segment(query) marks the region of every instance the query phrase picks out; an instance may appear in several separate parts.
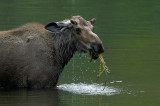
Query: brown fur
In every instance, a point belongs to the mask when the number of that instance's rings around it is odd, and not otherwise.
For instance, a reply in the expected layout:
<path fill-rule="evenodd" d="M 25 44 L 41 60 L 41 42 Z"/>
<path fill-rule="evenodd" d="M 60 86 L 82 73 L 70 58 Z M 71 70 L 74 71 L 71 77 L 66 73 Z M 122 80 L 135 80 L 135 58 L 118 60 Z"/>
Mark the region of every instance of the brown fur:
<path fill-rule="evenodd" d="M 102 43 L 96 34 L 92 32 L 93 28 L 90 22 L 86 20 L 79 16 L 74 16 L 70 18 L 78 24 L 69 23 L 67 27 L 64 25 L 61 30 L 56 23 L 51 23 L 45 26 L 37 23 L 31 23 L 27 24 L 15 29 L 7 31 L 1 31 L 0 34 L 0 87 L 16 87 L 39 88 L 43 88 L 56 86 L 59 77 L 64 67 L 72 57 L 76 51 L 85 52 L 91 51 L 93 55 L 93 58 L 96 59 L 99 53 L 103 53 Z M 78 33 L 76 32 L 78 27 L 81 31 Z M 61 25 L 63 24 L 58 24 Z"/>
<path fill-rule="evenodd" d="M 53 53 L 53 45 L 50 43 L 48 31 L 44 29 L 44 26 L 40 24 L 35 23 L 31 23 L 23 26 L 19 28 L 8 31 L 6 31 L 0 32 L 0 57 L 1 55 L 0 62 L 0 82 L 1 86 L 7 87 L 10 86 L 27 87 L 31 86 L 27 84 L 32 84 L 33 88 L 34 86 L 36 87 L 40 86 L 42 87 L 46 85 L 38 85 L 36 84 L 37 80 L 49 81 L 46 78 L 54 73 L 50 70 L 54 67 L 56 67 L 56 62 L 55 62 L 50 59 L 54 60 L 52 55 Z M 22 75 L 28 74 L 29 77 L 25 76 L 24 78 Z M 46 82 L 47 85 L 50 82 Z M 24 82 L 26 83 L 21 83 Z M 5 84 L 7 85 L 2 85 Z"/>

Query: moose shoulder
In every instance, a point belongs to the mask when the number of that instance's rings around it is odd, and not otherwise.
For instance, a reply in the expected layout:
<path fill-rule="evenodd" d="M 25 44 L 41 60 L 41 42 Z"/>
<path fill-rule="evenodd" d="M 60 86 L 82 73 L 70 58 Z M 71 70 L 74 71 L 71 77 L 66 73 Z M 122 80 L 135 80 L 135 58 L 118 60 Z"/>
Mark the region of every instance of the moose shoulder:
<path fill-rule="evenodd" d="M 5 31 L 0 31 L 0 87 L 16 87 L 39 88 L 43 88 L 56 86 L 60 75 L 64 67 L 72 57 L 76 51 L 85 53 L 90 52 L 93 59 L 97 59 L 99 54 L 104 52 L 101 40 L 99 38 L 93 31 L 93 25 L 91 25 L 95 22 L 95 18 L 89 21 L 87 21 L 80 16 L 73 16 L 71 19 L 60 22 L 54 22 L 50 23 L 45 26 L 37 23 L 30 23 L 13 30 Z"/>

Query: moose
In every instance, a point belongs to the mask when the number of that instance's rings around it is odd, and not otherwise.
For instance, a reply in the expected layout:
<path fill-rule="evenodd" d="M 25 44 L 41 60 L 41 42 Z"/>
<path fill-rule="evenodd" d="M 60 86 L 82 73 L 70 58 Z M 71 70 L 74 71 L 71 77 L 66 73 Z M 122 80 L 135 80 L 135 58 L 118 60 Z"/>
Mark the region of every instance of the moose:
<path fill-rule="evenodd" d="M 59 77 L 65 66 L 73 56 L 76 51 L 82 53 L 89 53 L 93 59 L 97 59 L 99 54 L 103 53 L 104 49 L 102 45 L 102 41 L 100 39 L 93 31 L 94 27 L 93 26 L 94 21 L 95 23 L 95 18 L 91 19 L 90 21 L 86 21 L 85 19 L 80 16 L 73 16 L 69 19 L 58 22 L 52 22 L 44 26 L 44 25 L 37 23 L 29 23 L 22 26 L 18 28 L 6 31 L 0 31 L 0 88 L 17 88 L 21 87 L 26 88 L 42 88 L 55 87 L 58 82 Z"/>

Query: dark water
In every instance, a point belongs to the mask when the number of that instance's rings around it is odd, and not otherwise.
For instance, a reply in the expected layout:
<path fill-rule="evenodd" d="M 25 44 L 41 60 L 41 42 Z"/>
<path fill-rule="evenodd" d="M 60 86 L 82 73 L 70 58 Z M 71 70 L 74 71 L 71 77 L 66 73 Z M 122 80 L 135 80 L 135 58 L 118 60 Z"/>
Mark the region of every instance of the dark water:
<path fill-rule="evenodd" d="M 0 105 L 3 106 L 159 106 L 160 104 L 160 58 L 160 0 L 87 0 L 0 0 L 0 30 L 8 30 L 29 22 L 38 22 L 44 24 L 54 21 L 59 21 L 78 14 L 82 16 L 86 19 L 96 18 L 97 22 L 95 24 L 95 33 L 97 33 L 102 40 L 105 48 L 105 52 L 103 55 L 111 72 L 108 77 L 107 86 L 103 91 L 103 84 L 105 76 L 102 76 L 100 80 L 95 82 L 99 67 L 99 60 L 89 63 L 89 55 L 85 54 L 76 54 L 65 68 L 60 78 L 57 89 L 28 90 L 26 89 L 6 90 L 0 89 Z"/>

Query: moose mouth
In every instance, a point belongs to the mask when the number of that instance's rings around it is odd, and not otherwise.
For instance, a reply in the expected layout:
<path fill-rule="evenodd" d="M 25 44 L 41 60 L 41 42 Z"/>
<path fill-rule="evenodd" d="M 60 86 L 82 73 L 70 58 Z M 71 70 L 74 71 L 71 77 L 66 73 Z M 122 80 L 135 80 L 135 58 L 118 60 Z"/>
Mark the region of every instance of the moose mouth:
<path fill-rule="evenodd" d="M 91 60 L 93 59 L 96 60 L 99 56 L 100 53 L 93 52 L 95 51 L 91 49 L 88 51 L 90 52 Z"/>
<path fill-rule="evenodd" d="M 87 49 L 86 48 L 82 48 L 82 47 L 78 49 L 79 52 L 84 53 L 88 53 L 89 51 L 91 60 L 93 59 L 96 60 L 99 56 L 101 54 L 104 52 L 104 48 L 103 48 L 102 44 L 93 44 L 92 43 L 91 48 Z"/>
<path fill-rule="evenodd" d="M 89 50 L 91 58 L 92 61 L 92 59 L 96 59 L 100 56 L 98 55 L 104 52 L 104 48 L 103 48 L 102 44 L 97 44 L 93 43 L 91 46 L 91 49 Z"/>

